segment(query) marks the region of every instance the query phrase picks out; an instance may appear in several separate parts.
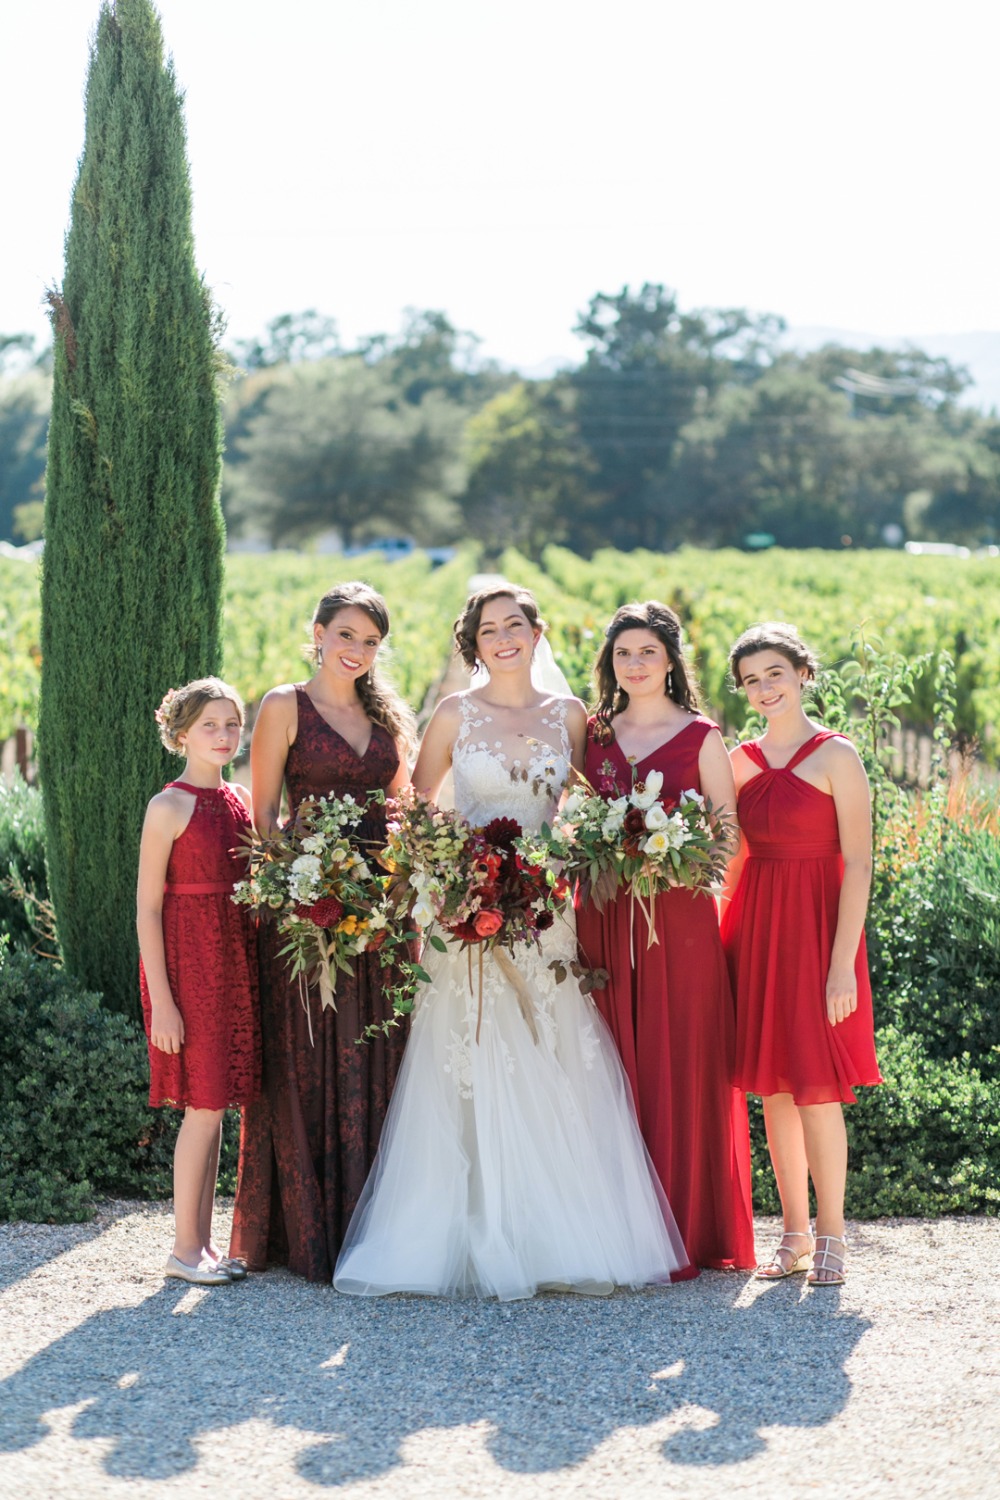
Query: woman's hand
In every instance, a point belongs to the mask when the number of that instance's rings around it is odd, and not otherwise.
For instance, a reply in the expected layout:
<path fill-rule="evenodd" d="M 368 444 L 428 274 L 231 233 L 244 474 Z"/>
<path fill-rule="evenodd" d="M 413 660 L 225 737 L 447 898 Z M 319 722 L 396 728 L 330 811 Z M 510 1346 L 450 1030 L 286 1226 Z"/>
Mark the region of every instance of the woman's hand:
<path fill-rule="evenodd" d="M 151 1009 L 150 1038 L 151 1043 L 156 1049 L 168 1054 L 179 1054 L 184 1041 L 184 1025 L 183 1018 L 171 996 L 170 997 L 159 1001 L 153 1001 Z"/>
<path fill-rule="evenodd" d="M 832 1026 L 846 1020 L 857 1008 L 857 982 L 854 967 L 831 965 L 826 984 L 826 999 L 828 1020 Z"/>

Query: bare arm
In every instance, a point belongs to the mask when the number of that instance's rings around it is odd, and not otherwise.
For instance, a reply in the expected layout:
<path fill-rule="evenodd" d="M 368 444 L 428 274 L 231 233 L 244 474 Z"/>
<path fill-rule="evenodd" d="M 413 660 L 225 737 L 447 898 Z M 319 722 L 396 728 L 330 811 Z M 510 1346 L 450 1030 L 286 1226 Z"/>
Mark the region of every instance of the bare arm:
<path fill-rule="evenodd" d="M 738 839 L 738 845 L 725 873 L 721 895 L 723 906 L 732 899 L 739 881 L 747 856 L 747 848 L 745 839 L 740 829 Z M 751 775 L 752 767 L 741 747 L 737 746 L 728 754 L 733 780 L 733 814 L 737 815 L 737 794 L 739 789 Z"/>
<path fill-rule="evenodd" d="M 189 794 L 180 794 L 188 804 L 186 815 L 181 812 L 181 803 L 176 795 L 162 793 L 152 799 L 147 809 L 141 838 L 137 890 L 137 929 L 141 955 L 151 1002 L 150 1040 L 153 1046 L 166 1053 L 179 1053 L 184 1040 L 184 1023 L 171 992 L 166 966 L 162 922 L 163 893 L 169 859 L 174 841 L 191 816 L 195 801 Z"/>
<path fill-rule="evenodd" d="M 574 771 L 582 773 L 585 759 L 587 723 L 587 711 L 581 700 L 574 698 L 570 702 L 567 713 L 567 729 L 571 750 L 571 763 Z"/>
<path fill-rule="evenodd" d="M 839 899 L 837 927 L 832 949 L 826 991 L 828 1019 L 834 1025 L 846 1019 L 857 1008 L 857 987 L 855 964 L 869 898 L 872 871 L 870 794 L 866 773 L 854 747 L 844 740 L 828 741 L 828 774 L 836 808 L 840 843 L 844 864 L 844 876 Z"/>
<path fill-rule="evenodd" d="M 273 837 L 279 830 L 279 823 L 282 787 L 288 752 L 297 732 L 297 711 L 294 686 L 282 686 L 267 693 L 260 705 L 251 740 L 251 771 L 253 794 L 253 821 L 258 834 L 264 838 Z"/>
<path fill-rule="evenodd" d="M 410 780 L 410 775 L 407 757 L 407 748 L 402 740 L 396 740 L 396 747 L 399 760 L 397 769 L 385 790 L 387 796 L 395 796 Z"/>
<path fill-rule="evenodd" d="M 451 695 L 440 702 L 432 716 L 423 738 L 412 778 L 413 785 L 417 792 L 433 798 L 438 795 L 443 781 L 451 766 L 452 750 L 458 730 L 459 722 L 458 695 Z"/>

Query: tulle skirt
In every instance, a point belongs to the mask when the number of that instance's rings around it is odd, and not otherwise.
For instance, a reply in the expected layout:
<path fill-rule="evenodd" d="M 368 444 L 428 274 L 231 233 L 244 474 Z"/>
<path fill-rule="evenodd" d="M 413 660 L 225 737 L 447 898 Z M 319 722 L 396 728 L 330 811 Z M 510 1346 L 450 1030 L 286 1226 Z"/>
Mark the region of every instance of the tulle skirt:
<path fill-rule="evenodd" d="M 420 997 L 373 1168 L 349 1227 L 333 1278 L 337 1290 L 365 1296 L 401 1291 L 439 1295 L 476 1294 L 510 1300 L 553 1288 L 602 1295 L 617 1285 L 637 1286 L 692 1274 L 675 1222 L 639 1134 L 627 1081 L 608 1029 L 571 974 L 560 983 L 549 962 L 576 958 L 572 924 L 560 921 L 544 938 L 541 951 L 529 946 L 516 954 L 514 982 L 504 955 L 472 955 L 455 947 L 429 955 L 432 980 Z"/>

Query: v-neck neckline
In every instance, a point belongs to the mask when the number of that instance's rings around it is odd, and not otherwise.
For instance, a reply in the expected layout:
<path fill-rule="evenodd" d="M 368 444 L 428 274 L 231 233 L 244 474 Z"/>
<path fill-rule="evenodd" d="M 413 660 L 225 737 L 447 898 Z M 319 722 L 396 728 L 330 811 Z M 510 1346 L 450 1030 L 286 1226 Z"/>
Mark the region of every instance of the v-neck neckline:
<path fill-rule="evenodd" d="M 671 736 L 641 758 L 633 759 L 626 754 L 621 744 L 616 731 L 613 743 L 623 760 L 630 766 L 640 766 L 663 750 L 678 739 L 698 721 L 698 716 L 694 715 Z"/>
<path fill-rule="evenodd" d="M 371 749 L 375 736 L 377 725 L 369 719 L 371 730 L 368 742 L 363 752 L 359 752 L 347 737 L 334 726 L 327 721 L 307 692 L 305 686 L 302 686 L 301 691 L 314 713 L 326 729 L 337 737 L 351 752 L 359 763 L 364 763 Z"/>

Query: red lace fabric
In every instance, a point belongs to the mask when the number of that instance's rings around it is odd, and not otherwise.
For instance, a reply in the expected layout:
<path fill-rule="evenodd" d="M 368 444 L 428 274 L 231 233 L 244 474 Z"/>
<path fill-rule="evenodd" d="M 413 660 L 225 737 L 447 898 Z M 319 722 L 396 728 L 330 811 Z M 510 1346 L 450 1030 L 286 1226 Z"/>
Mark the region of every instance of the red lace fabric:
<path fill-rule="evenodd" d="M 703 894 L 673 888 L 655 898 L 656 945 L 647 946 L 647 925 L 628 894 L 620 894 L 600 912 L 588 905 L 577 909 L 578 935 L 586 963 L 609 970 L 609 985 L 593 995 L 618 1047 L 633 1093 L 641 1131 L 694 1266 L 750 1268 L 754 1265 L 749 1129 L 745 1097 L 732 1086 L 735 1015 L 714 901 Z M 634 766 L 638 778 L 656 769 L 663 774 L 661 800 L 676 799 L 683 790 L 700 790 L 699 753 L 712 721 L 694 717 L 676 736 Z M 611 799 L 630 789 L 634 770 L 616 741 L 599 745 L 589 731 L 584 772 L 594 787 Z"/>
<path fill-rule="evenodd" d="M 737 801 L 740 821 L 749 852 L 723 923 L 723 939 L 731 968 L 737 1004 L 736 1078 L 741 1087 L 755 1094 L 791 1093 L 798 1105 L 856 1101 L 852 1087 L 882 1082 L 875 1054 L 872 1003 L 864 933 L 855 959 L 858 1007 L 848 1019 L 832 1027 L 827 1019 L 826 982 L 837 923 L 843 867 L 834 799 L 795 774 L 795 768 L 832 734 L 822 730 L 801 747 L 785 768 L 771 768 L 756 741 L 742 747 L 761 772 L 743 784 Z"/>
<path fill-rule="evenodd" d="M 167 1054 L 150 1046 L 150 1105 L 220 1109 L 248 1104 L 258 1097 L 261 1060 L 255 934 L 247 909 L 231 902 L 232 887 L 246 874 L 246 858 L 241 839 L 250 831 L 250 821 L 241 800 L 228 786 L 210 790 L 178 782 L 168 784 L 193 794 L 197 801 L 188 825 L 174 843 L 168 864 L 162 914 L 166 966 L 171 992 L 184 1021 L 185 1039 L 179 1054 Z M 150 1031 L 151 1005 L 145 972 L 140 960 L 140 990 L 146 1033 Z"/>
<path fill-rule="evenodd" d="M 261 1006 L 263 1039 L 263 1090 L 260 1102 L 244 1112 L 231 1255 L 243 1257 L 254 1270 L 276 1262 L 311 1281 L 330 1281 L 341 1241 L 375 1155 L 408 1029 L 401 1024 L 371 1043 L 356 1043 L 367 1025 L 389 1019 L 393 1010 L 385 992 L 393 982 L 393 971 L 381 969 L 377 955 L 359 955 L 352 974 L 337 976 L 336 1010 L 321 1009 L 318 995 L 309 995 L 310 1018 L 303 1009 L 297 981 L 292 984 L 275 925 L 264 920 L 260 927 Z M 399 766 L 393 737 L 376 725 L 362 757 L 323 719 L 301 685 L 296 688 L 298 728 L 286 762 L 285 781 L 292 817 L 303 797 L 349 793 L 363 801 L 370 791 L 388 787 Z M 361 822 L 359 839 L 380 839 L 385 835 L 385 813 L 378 809 Z"/>

